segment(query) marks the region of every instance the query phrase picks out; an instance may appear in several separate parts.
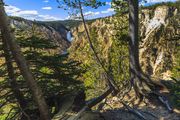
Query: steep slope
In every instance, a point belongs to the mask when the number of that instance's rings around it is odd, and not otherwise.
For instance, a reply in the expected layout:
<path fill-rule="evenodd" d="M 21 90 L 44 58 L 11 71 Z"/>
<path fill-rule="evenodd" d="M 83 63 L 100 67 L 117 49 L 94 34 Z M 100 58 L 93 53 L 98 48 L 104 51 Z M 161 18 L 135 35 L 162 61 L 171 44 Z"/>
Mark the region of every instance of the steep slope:
<path fill-rule="evenodd" d="M 142 41 L 140 45 L 140 54 L 141 64 L 143 65 L 145 72 L 146 70 L 149 75 L 157 76 L 155 75 L 161 75 L 165 79 L 169 79 L 170 75 L 169 71 L 173 68 L 173 62 L 175 62 L 175 52 L 177 52 L 176 48 L 180 39 L 180 33 L 179 24 L 180 26 L 179 17 L 180 19 L 179 9 L 178 9 L 174 7 L 163 6 L 159 6 L 152 10 L 143 9 L 140 18 L 141 16 L 141 30 L 140 28 L 141 34 L 141 39 Z"/>
<path fill-rule="evenodd" d="M 94 45 L 97 45 L 97 42 L 99 46 L 96 46 L 96 49 L 100 49 L 103 58 L 107 58 L 108 50 L 112 44 L 112 37 L 111 37 L 113 33 L 112 26 L 111 24 L 107 24 L 104 19 L 98 19 L 91 23 L 88 23 L 88 28 L 90 32 L 91 38 L 94 43 Z M 78 50 L 74 52 L 78 52 L 80 50 L 82 50 L 82 52 L 87 52 L 85 51 L 89 49 L 84 47 L 88 47 L 88 43 L 86 39 L 86 35 L 84 31 L 85 31 L 83 26 L 82 24 L 77 27 L 72 29 L 72 33 L 74 37 L 74 40 L 71 45 L 70 50 Z M 79 58 L 77 56 L 77 59 L 82 60 L 82 61 L 87 60 L 87 61 L 89 60 L 85 58 L 87 57 L 86 55 L 88 54 L 81 54 L 84 55 Z M 74 54 L 76 53 L 72 53 Z M 76 57 L 74 58 L 76 59 Z M 82 57 L 84 58 L 81 58 Z"/>
<path fill-rule="evenodd" d="M 61 24 L 62 25 L 58 28 L 62 30 L 57 30 L 54 28 L 45 24 L 42 24 L 38 22 L 34 21 L 27 20 L 22 18 L 12 17 L 11 20 L 12 27 L 15 28 L 15 33 L 17 37 L 18 32 L 21 32 L 18 34 L 23 35 L 26 37 L 26 38 L 32 36 L 32 34 L 40 38 L 45 38 L 43 39 L 51 40 L 54 44 L 58 46 L 58 51 L 61 53 L 67 49 L 70 45 L 70 43 L 67 38 L 67 34 L 69 31 L 65 26 Z"/>
<path fill-rule="evenodd" d="M 175 75 L 173 70 L 175 67 L 179 69 L 180 65 L 179 60 L 180 53 L 179 46 L 180 39 L 179 18 L 180 18 L 179 11 L 180 10 L 177 6 L 159 5 L 152 9 L 147 8 L 140 11 L 140 38 L 141 38 L 139 47 L 140 51 L 140 61 L 144 71 L 153 77 L 156 77 L 164 79 L 171 79 L 170 77 Z M 114 42 L 118 48 L 122 50 L 121 56 L 116 56 L 113 60 L 115 59 L 120 62 L 116 65 L 118 67 L 117 74 L 122 71 L 128 72 L 128 66 L 120 67 L 123 65 L 123 61 L 128 64 L 126 57 L 128 55 L 127 44 L 116 44 L 115 42 L 127 37 L 128 30 L 122 32 L 118 31 L 119 32 L 122 39 L 114 40 L 114 36 L 117 29 L 114 29 L 116 25 L 110 22 L 113 21 L 114 17 L 104 19 L 98 19 L 91 23 L 88 23 L 89 32 L 94 45 L 99 57 L 100 57 L 104 64 L 107 69 L 113 70 L 112 66 L 108 66 L 108 63 L 113 62 L 109 60 L 109 53 L 112 53 L 113 46 Z M 72 29 L 74 38 L 74 40 L 69 50 L 70 52 L 70 57 L 79 61 L 82 62 L 83 66 L 87 71 L 83 76 L 84 83 L 88 90 L 86 93 L 88 94 L 88 98 L 96 95 L 105 90 L 103 80 L 104 80 L 101 68 L 97 64 L 92 56 L 92 53 L 89 47 L 85 33 L 83 25 L 79 25 L 79 26 Z M 123 120 L 137 120 L 141 119 L 126 111 L 125 111 L 123 106 L 119 102 L 118 98 L 114 97 L 110 99 L 105 100 L 107 104 L 102 109 L 101 114 L 105 119 L 110 120 L 122 119 Z M 170 114 L 168 112 L 164 107 L 160 106 L 162 104 L 154 105 L 153 103 L 147 104 L 141 103 L 143 104 L 139 104 L 139 111 L 144 112 L 143 115 L 150 120 L 179 120 L 179 110 L 175 109 L 178 105 L 173 108 L 175 108 L 174 113 Z M 138 103 L 135 99 L 136 95 L 131 93 L 126 96 L 125 101 L 134 101 L 133 105 L 136 105 Z M 178 91 L 172 93 L 170 103 L 175 104 L 174 96 L 179 96 L 179 88 L 174 88 Z M 123 28 L 125 23 L 125 28 L 129 24 L 125 22 L 120 26 Z M 126 73 L 122 76 L 126 81 Z M 94 89 L 89 92 L 90 88 Z M 180 77 L 178 73 L 176 77 Z M 114 51 L 115 54 L 118 51 Z M 127 84 L 122 84 L 125 86 Z M 178 97 L 176 98 L 178 102 Z M 125 42 L 127 42 L 125 38 Z M 101 107 L 101 105 L 98 106 Z"/>
<path fill-rule="evenodd" d="M 178 47 L 180 38 L 179 19 L 180 14 L 178 6 L 159 5 L 153 9 L 149 9 L 145 8 L 140 11 L 140 37 L 141 39 L 139 49 L 140 47 L 140 61 L 144 71 L 148 74 L 154 77 L 159 77 L 165 79 L 169 79 L 172 75 L 171 71 L 176 64 L 178 58 L 174 57 L 178 54 Z M 108 61 L 109 52 L 112 48 L 112 43 L 114 42 L 113 37 L 115 33 L 114 26 L 116 26 L 115 24 L 111 24 L 112 18 L 107 18 L 105 19 L 100 19 L 88 24 L 88 28 L 90 29 L 91 34 L 95 47 L 98 51 L 99 55 L 101 56 L 104 61 Z M 74 40 L 70 49 L 71 52 L 73 50 L 72 57 L 84 63 L 88 61 L 88 57 L 86 53 L 89 51 L 85 35 L 83 25 L 78 25 L 80 26 L 73 29 Z M 127 35 L 127 31 L 122 34 Z M 94 38 L 92 34 L 95 34 Z M 80 53 L 80 51 L 84 53 Z M 123 23 L 126 24 L 128 23 Z M 129 51 L 124 51 L 127 52 Z"/>

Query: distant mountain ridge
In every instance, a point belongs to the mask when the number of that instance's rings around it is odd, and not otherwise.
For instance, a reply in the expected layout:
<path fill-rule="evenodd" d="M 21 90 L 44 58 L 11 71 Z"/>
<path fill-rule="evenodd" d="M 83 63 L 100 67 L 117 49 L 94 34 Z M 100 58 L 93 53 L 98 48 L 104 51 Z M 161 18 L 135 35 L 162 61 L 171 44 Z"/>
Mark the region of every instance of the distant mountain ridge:
<path fill-rule="evenodd" d="M 67 50 L 68 47 L 69 49 L 70 43 L 71 45 L 70 41 L 68 41 L 67 35 L 69 31 L 63 24 L 59 23 L 58 22 L 58 26 L 56 28 L 55 26 L 46 24 L 46 22 L 33 21 L 24 19 L 25 18 L 15 17 L 10 17 L 11 24 L 12 26 L 15 30 L 16 31 L 21 31 L 21 33 L 25 32 L 27 37 L 32 35 L 32 29 L 35 29 L 35 35 L 36 33 L 38 37 L 43 38 L 49 40 L 51 40 L 54 44 L 58 46 L 58 51 L 61 53 Z M 15 35 L 17 35 L 17 34 L 15 31 Z"/>
<path fill-rule="evenodd" d="M 57 21 L 38 21 L 38 23 L 50 26 L 54 28 L 59 31 L 59 27 L 65 26 L 67 30 L 71 30 L 70 29 L 80 25 L 81 21 L 79 20 L 61 20 Z"/>

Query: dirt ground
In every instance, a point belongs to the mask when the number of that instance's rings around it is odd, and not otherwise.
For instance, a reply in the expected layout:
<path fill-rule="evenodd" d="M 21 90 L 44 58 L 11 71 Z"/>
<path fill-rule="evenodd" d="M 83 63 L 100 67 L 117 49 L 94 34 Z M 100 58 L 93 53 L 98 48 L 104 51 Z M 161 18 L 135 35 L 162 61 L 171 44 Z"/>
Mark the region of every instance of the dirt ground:
<path fill-rule="evenodd" d="M 177 111 L 173 113 L 168 113 L 168 111 L 162 107 L 158 107 L 154 108 L 153 106 L 145 106 L 137 110 L 140 110 L 143 115 L 149 120 L 180 120 L 180 112 L 178 111 Z M 108 110 L 108 109 L 103 111 L 102 113 L 102 117 L 103 116 L 105 120 L 142 120 L 135 115 L 132 114 L 134 113 L 130 113 L 122 108 L 118 108 L 120 109 Z M 149 112 L 148 114 L 145 112 Z M 154 115 L 151 115 L 152 113 Z M 149 114 L 150 112 L 151 114 Z M 154 117 L 155 116 L 157 117 Z"/>
<path fill-rule="evenodd" d="M 144 115 L 147 119 L 148 120 L 180 120 L 180 110 L 179 110 L 173 106 L 173 113 L 170 113 L 159 101 L 155 101 L 153 104 L 152 102 L 148 102 L 148 104 L 146 104 L 143 102 L 139 104 L 137 108 L 135 104 L 138 102 L 135 100 L 133 105 L 131 105 L 131 107 L 133 106 Z M 106 105 L 104 106 L 102 112 L 101 110 L 101 114 L 105 120 L 141 120 L 140 118 L 132 113 L 129 112 L 118 102 L 116 97 L 113 98 L 108 100 Z M 130 96 L 125 99 L 128 101 L 130 101 L 132 97 L 131 98 Z M 134 94 L 133 95 L 134 97 Z"/>

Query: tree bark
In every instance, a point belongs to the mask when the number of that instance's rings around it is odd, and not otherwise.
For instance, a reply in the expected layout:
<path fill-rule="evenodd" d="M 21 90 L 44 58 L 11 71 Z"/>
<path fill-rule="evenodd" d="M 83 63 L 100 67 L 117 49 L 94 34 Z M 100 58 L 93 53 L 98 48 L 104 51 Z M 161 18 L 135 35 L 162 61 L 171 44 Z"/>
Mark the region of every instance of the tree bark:
<path fill-rule="evenodd" d="M 167 108 L 171 113 L 173 110 L 169 104 L 167 98 L 159 93 L 159 89 L 160 90 L 165 88 L 164 85 L 158 83 L 151 80 L 151 78 L 145 74 L 143 72 L 140 65 L 139 60 L 139 36 L 138 32 L 139 30 L 139 22 L 138 18 L 139 14 L 138 6 L 139 4 L 138 0 L 128 0 L 129 4 L 129 34 L 130 38 L 129 43 L 130 64 L 130 76 L 131 82 L 137 96 L 138 97 L 140 98 L 140 101 L 144 99 L 142 98 L 145 97 L 149 95 L 149 94 L 153 94 L 158 97 L 158 98 Z"/>
<path fill-rule="evenodd" d="M 139 61 L 139 25 L 139 17 L 138 19 L 139 13 L 138 4 L 139 4 L 138 0 L 129 0 L 129 36 L 130 37 L 129 44 L 129 53 L 130 59 L 129 57 L 130 63 L 130 78 L 132 85 L 133 86 L 136 93 L 139 98 L 143 98 L 142 97 L 147 95 L 147 93 L 151 93 L 157 91 L 158 89 L 163 87 L 163 86 L 152 81 L 148 75 L 144 74 L 141 68 Z"/>
<path fill-rule="evenodd" d="M 138 19 L 139 14 L 138 3 L 139 5 L 138 0 L 129 0 L 129 35 L 130 38 L 129 43 L 129 48 L 130 72 L 130 79 L 133 87 L 136 93 L 137 97 L 140 97 L 138 98 L 143 99 L 141 98 L 147 94 L 145 93 L 151 92 L 152 89 L 153 91 L 155 86 L 154 84 L 148 76 L 144 74 L 141 68 L 139 61 L 139 26 L 139 17 Z"/>
<path fill-rule="evenodd" d="M 138 89 L 136 85 L 135 84 L 138 79 L 136 75 L 136 72 L 141 72 L 141 69 L 139 63 L 139 54 L 138 45 L 139 47 L 138 38 L 139 40 L 138 33 L 138 0 L 130 0 L 128 1 L 129 3 L 129 38 L 130 36 L 129 45 L 129 56 L 130 70 L 129 68 L 130 72 L 130 78 L 132 86 L 133 86 L 137 96 L 139 97 L 143 97 L 142 96 L 137 89 Z"/>
<path fill-rule="evenodd" d="M 16 62 L 24 78 L 27 82 L 32 92 L 33 96 L 34 99 L 38 106 L 40 113 L 42 119 L 45 120 L 50 120 L 49 112 L 48 107 L 43 96 L 42 90 L 39 87 L 32 74 L 30 70 L 22 53 L 21 52 L 20 48 L 16 42 L 15 41 L 15 36 L 12 34 L 9 21 L 4 9 L 4 4 L 2 0 L 0 0 L 0 27 L 2 34 L 3 37 L 6 42 L 7 44 L 8 42 L 9 47 Z"/>
<path fill-rule="evenodd" d="M 140 65 L 139 62 L 139 44 L 138 40 L 139 42 L 138 31 L 139 26 L 138 23 L 139 25 L 138 20 L 138 0 L 129 0 L 129 34 L 130 38 L 129 42 L 129 46 L 130 62 L 130 68 L 131 72 L 133 70 L 141 71 Z"/>

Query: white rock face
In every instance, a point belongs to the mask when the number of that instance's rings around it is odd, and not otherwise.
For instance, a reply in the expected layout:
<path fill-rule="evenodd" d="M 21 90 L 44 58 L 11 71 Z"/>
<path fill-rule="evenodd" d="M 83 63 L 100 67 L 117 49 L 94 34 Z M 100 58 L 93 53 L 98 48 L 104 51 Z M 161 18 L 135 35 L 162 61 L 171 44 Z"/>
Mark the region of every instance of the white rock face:
<path fill-rule="evenodd" d="M 169 8 L 165 6 L 161 7 L 156 8 L 154 14 L 155 14 L 153 18 L 149 20 L 149 24 L 148 22 L 147 27 L 146 34 L 148 34 L 148 32 L 156 28 L 162 26 L 160 25 L 165 25 L 166 17 L 167 19 L 168 15 L 169 9 L 168 11 Z"/>
<path fill-rule="evenodd" d="M 172 57 L 172 52 L 174 49 L 174 47 L 170 47 L 175 45 L 171 41 L 171 39 L 175 33 L 179 33 L 177 28 L 176 30 L 174 26 L 172 26 L 169 22 L 172 16 L 176 16 L 178 14 L 178 10 L 177 9 L 166 6 L 159 6 L 154 10 L 142 10 L 142 14 L 140 16 L 141 21 L 140 24 L 141 28 L 141 32 L 140 37 L 141 35 L 140 52 L 140 61 L 143 66 L 145 71 L 150 75 L 155 76 L 160 73 L 163 77 L 162 73 L 168 71 L 171 67 L 172 61 L 173 55 Z"/>

